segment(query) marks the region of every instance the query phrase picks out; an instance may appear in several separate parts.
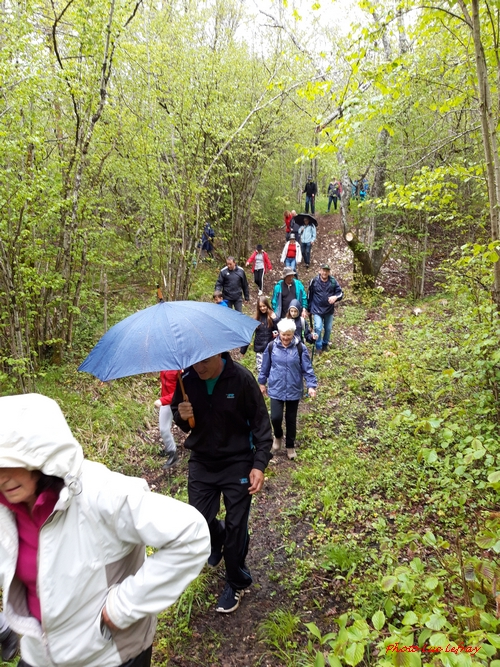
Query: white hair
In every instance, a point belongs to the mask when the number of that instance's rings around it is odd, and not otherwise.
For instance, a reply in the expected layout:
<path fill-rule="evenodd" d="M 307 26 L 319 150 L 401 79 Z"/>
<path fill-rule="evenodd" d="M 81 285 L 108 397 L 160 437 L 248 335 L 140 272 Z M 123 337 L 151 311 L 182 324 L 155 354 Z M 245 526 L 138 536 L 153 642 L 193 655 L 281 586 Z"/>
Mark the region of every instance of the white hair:
<path fill-rule="evenodd" d="M 295 333 L 296 329 L 296 325 L 294 321 L 294 320 L 287 318 L 280 320 L 277 326 L 279 332 L 282 333 Z"/>

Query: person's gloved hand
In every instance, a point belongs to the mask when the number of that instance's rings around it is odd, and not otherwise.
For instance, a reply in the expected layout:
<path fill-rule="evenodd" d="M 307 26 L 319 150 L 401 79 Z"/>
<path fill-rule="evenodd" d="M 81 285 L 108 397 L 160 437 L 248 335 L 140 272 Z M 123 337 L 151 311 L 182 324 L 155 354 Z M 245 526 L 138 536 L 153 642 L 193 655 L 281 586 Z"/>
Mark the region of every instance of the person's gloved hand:
<path fill-rule="evenodd" d="M 154 405 L 156 408 L 160 408 L 162 405 L 161 400 L 159 399 L 157 399 L 154 404 Z"/>

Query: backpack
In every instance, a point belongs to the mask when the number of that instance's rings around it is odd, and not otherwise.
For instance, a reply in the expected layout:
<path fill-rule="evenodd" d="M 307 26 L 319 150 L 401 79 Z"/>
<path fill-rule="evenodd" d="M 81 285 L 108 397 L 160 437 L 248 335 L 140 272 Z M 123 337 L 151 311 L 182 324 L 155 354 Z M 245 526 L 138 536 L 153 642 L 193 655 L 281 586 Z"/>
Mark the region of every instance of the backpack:
<path fill-rule="evenodd" d="M 302 359 L 303 353 L 305 346 L 303 342 L 299 340 L 299 344 L 297 346 L 299 356 L 299 360 L 302 368 Z M 271 367 L 272 365 L 272 346 L 274 345 L 275 341 L 276 340 L 273 340 L 268 343 L 266 350 L 269 350 L 270 359 Z"/>

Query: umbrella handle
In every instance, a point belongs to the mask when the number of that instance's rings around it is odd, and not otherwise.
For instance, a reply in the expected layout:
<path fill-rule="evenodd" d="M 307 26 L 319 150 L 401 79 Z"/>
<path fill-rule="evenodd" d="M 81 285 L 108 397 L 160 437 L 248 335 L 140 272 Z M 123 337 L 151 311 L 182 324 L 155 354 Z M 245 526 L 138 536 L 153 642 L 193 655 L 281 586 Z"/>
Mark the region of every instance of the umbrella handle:
<path fill-rule="evenodd" d="M 185 401 L 187 400 L 187 394 L 186 394 L 183 382 L 181 375 L 181 371 L 178 371 L 178 379 L 180 386 L 184 402 Z M 195 427 L 195 421 L 194 417 L 190 417 L 188 420 L 189 425 L 191 429 Z"/>

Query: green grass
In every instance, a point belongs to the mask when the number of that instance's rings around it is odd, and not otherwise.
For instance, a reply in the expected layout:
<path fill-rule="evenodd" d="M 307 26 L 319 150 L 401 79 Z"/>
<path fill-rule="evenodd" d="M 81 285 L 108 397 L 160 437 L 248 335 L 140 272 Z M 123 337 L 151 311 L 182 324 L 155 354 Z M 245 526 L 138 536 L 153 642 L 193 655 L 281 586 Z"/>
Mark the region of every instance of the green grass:
<path fill-rule="evenodd" d="M 279 516 L 268 518 L 281 538 L 280 558 L 285 557 L 285 566 L 276 566 L 274 553 L 268 556 L 269 577 L 285 590 L 288 607 L 272 612 L 258 630 L 264 653 L 281 665 L 322 665 L 323 654 L 338 664 L 385 665 L 384 642 L 453 641 L 485 646 L 474 662 L 448 663 L 445 667 L 493 664 L 500 641 L 500 622 L 496 617 L 494 582 L 500 580 L 500 527 L 497 515 L 500 472 L 499 404 L 500 372 L 500 324 L 487 295 L 465 290 L 461 276 L 450 276 L 446 294 L 426 299 L 420 316 L 413 315 L 411 301 L 385 299 L 378 294 L 351 298 L 335 323 L 340 345 L 314 361 L 320 384 L 318 396 L 299 417 L 299 458 L 292 474 L 292 487 L 282 491 L 294 501 L 284 502 Z M 130 378 L 103 385 L 88 375 L 77 373 L 73 364 L 60 368 L 48 368 L 37 380 L 37 390 L 58 400 L 87 456 L 128 474 L 142 475 L 144 467 L 154 471 L 162 465 L 156 454 L 157 444 L 144 437 L 157 418 L 153 405 L 159 391 L 157 378 L 149 376 Z M 192 637 L 191 620 L 215 603 L 209 594 L 212 573 L 204 573 L 160 619 L 155 664 L 166 665 L 170 656 L 198 643 Z M 193 296 L 211 295 L 217 268 L 202 266 Z M 222 637 L 210 632 L 203 636 L 204 651 L 215 665 Z M 186 500 L 185 470 L 169 478 L 169 487 L 176 497 Z M 255 356 L 251 347 L 241 363 L 255 372 Z M 356 643 L 363 649 L 360 661 L 347 650 Z M 308 625 L 309 643 L 304 645 L 304 624 L 313 616 L 316 625 Z M 376 309 L 379 320 L 371 321 L 367 315 Z M 192 665 L 200 664 L 201 656 L 193 655 Z M 271 468 L 268 478 L 279 475 Z"/>

